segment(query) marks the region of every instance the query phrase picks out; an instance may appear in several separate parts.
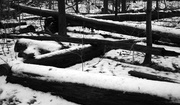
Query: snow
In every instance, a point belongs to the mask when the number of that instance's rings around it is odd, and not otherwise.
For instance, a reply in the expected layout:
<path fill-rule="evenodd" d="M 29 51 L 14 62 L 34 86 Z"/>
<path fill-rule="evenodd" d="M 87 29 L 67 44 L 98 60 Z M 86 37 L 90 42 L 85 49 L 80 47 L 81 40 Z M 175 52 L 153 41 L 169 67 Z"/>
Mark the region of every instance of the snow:
<path fill-rule="evenodd" d="M 55 55 L 63 54 L 68 52 L 71 53 L 71 51 L 75 50 L 79 50 L 85 48 L 87 48 L 91 45 L 81 45 L 79 46 L 75 45 L 77 46 L 73 45 L 73 47 L 68 49 L 59 50 L 49 53 L 35 56 L 35 59 L 42 59 L 47 57 L 51 57 Z"/>
<path fill-rule="evenodd" d="M 150 93 L 153 95 L 157 95 L 161 97 L 165 97 L 168 99 L 170 99 L 175 102 L 179 102 L 178 96 L 179 97 L 180 97 L 177 91 L 179 88 L 180 90 L 179 84 L 173 85 L 169 87 L 166 86 L 166 84 L 172 84 L 170 83 L 165 83 L 167 82 L 160 83 L 156 81 L 151 81 L 151 85 L 149 84 L 149 80 L 143 79 L 139 81 L 139 78 L 137 82 L 137 78 L 129 76 L 128 71 L 134 70 L 141 71 L 145 71 L 149 73 L 156 74 L 180 80 L 180 75 L 179 73 L 175 73 L 162 71 L 156 71 L 159 69 L 154 69 L 146 67 L 132 65 L 134 64 L 132 63 L 139 62 L 139 64 L 143 61 L 144 55 L 143 53 L 130 51 L 119 49 L 115 49 L 117 50 L 112 50 L 108 52 L 101 58 L 95 58 L 92 60 L 83 63 L 83 67 L 82 64 L 78 64 L 71 67 L 69 68 L 74 70 L 69 71 L 67 75 L 63 77 L 59 77 L 58 73 L 55 73 L 51 75 L 52 78 L 47 77 L 50 81 L 50 79 L 55 80 L 62 80 L 67 79 L 67 76 L 69 81 L 74 80 L 74 82 L 79 81 L 86 82 L 91 86 L 98 85 L 99 87 L 104 86 L 108 88 L 115 89 L 120 89 L 128 91 L 132 91 L 139 92 L 139 88 L 140 89 L 142 93 Z M 1 84 L 4 84 L 0 86 L 0 87 L 3 91 L 3 92 L 0 96 L 1 96 L 0 100 L 6 100 L 11 99 L 15 103 L 16 103 L 20 105 L 19 100 L 22 102 L 22 105 L 28 105 L 29 102 L 31 102 L 35 101 L 34 104 L 41 105 L 53 105 L 60 104 L 65 105 L 74 104 L 61 99 L 60 97 L 56 97 L 49 94 L 50 93 L 45 93 L 32 90 L 28 88 L 24 88 L 23 86 L 9 83 L 5 83 L 5 79 Z M 166 57 L 154 56 L 153 61 L 166 68 L 169 67 L 171 71 L 178 70 L 172 66 L 172 62 L 178 66 L 179 58 L 173 57 Z M 97 75 L 96 78 L 90 76 L 93 74 L 88 74 L 83 77 L 79 78 L 72 74 L 77 71 L 81 71 L 95 74 L 99 73 L 104 75 Z M 32 70 L 30 66 L 29 68 L 29 72 L 37 71 L 42 68 L 37 67 Z M 95 84 L 94 82 L 102 79 L 105 78 L 104 81 L 100 81 L 104 84 Z M 42 71 L 39 71 L 40 76 L 43 72 L 44 75 L 48 75 L 50 73 Z M 108 81 L 113 78 L 111 76 L 114 78 L 118 78 L 118 80 L 112 83 L 112 81 Z M 179 47 L 175 47 L 171 49 L 173 49 L 179 52 Z M 10 101 L 2 101 L 4 105 Z M 105 75 L 109 77 L 106 80 L 106 78 L 106 77 L 102 76 Z M 78 72 L 78 75 L 81 75 L 82 72 Z M 53 53 L 49 53 L 49 54 L 58 53 L 56 52 L 51 52 Z M 165 48 L 169 49 L 172 47 L 167 47 Z M 95 80 L 89 82 L 89 80 L 91 80 L 93 79 Z M 137 86 L 137 85 L 141 87 L 134 87 L 132 86 Z M 42 55 L 38 55 L 40 56 L 44 56 L 46 54 Z M 118 86 L 114 86 L 115 83 Z M 34 96 L 35 93 L 36 98 L 32 96 Z M 174 98 L 171 98 L 173 94 Z M 85 77 L 89 79 L 84 79 Z M 107 87 L 110 85 L 112 87 Z M 28 93 L 30 95 L 25 95 Z M 166 87 L 167 88 L 162 88 L 162 87 Z M 153 88 L 148 88 L 151 87 Z M 52 99 L 53 101 L 50 100 Z"/>
<path fill-rule="evenodd" d="M 56 68 L 50 67 L 48 68 L 54 68 L 49 75 L 49 71 L 45 70 L 41 71 L 44 67 L 41 68 L 34 66 L 27 68 L 28 72 L 37 73 L 37 72 L 41 75 L 47 75 L 46 79 L 53 81 L 71 81 L 75 82 L 79 81 L 82 83 L 86 83 L 90 86 L 95 86 L 104 87 L 117 90 L 130 91 L 136 92 L 149 93 L 156 96 L 165 97 L 175 102 L 180 103 L 180 96 L 179 92 L 180 88 L 179 84 L 170 83 L 166 82 L 153 81 L 145 79 L 141 79 L 134 77 L 130 76 L 128 72 L 133 70 L 140 71 L 151 74 L 166 77 L 180 81 L 180 57 L 165 57 L 153 55 L 152 58 L 153 64 L 148 67 L 141 65 L 144 59 L 145 54 L 143 53 L 129 50 L 117 49 L 112 49 L 101 57 L 97 57 L 93 59 L 86 62 L 80 63 L 65 69 L 60 70 Z M 31 104 L 36 105 L 76 105 L 76 103 L 69 102 L 62 98 L 46 93 L 30 89 L 21 85 L 9 83 L 6 83 L 6 76 L 0 76 L 0 105 L 7 105 L 12 104 L 23 105 L 27 105 Z M 68 33 L 74 37 L 101 39 L 109 40 L 134 39 L 141 40 L 140 45 L 145 44 L 144 41 L 145 38 L 139 38 L 106 31 L 98 30 L 94 29 L 93 31 L 90 29 L 82 27 L 68 27 Z M 2 64 L 15 59 L 19 59 L 16 54 L 13 50 L 14 40 L 10 40 L 10 43 L 7 45 L 5 40 L 0 40 L 2 46 L 0 50 L 0 63 Z M 171 25 L 171 28 L 164 28 L 164 31 L 168 33 L 170 31 L 174 32 L 176 35 L 180 30 L 174 29 L 179 27 L 179 24 L 177 24 L 179 17 L 175 17 L 169 20 L 169 18 L 153 22 L 153 24 L 163 26 Z M 21 21 L 27 20 L 28 25 L 31 24 L 35 25 L 37 27 L 36 31 L 42 31 L 43 20 L 32 20 L 29 18 L 35 18 L 38 16 L 34 16 L 24 13 L 20 17 L 25 19 Z M 124 25 L 135 26 L 145 28 L 145 24 L 142 22 L 137 24 L 134 22 L 117 22 L 109 20 L 106 20 L 106 22 Z M 175 46 L 174 47 L 170 46 L 160 45 L 153 44 L 153 46 L 162 47 L 168 50 L 180 52 L 180 48 Z M 50 53 L 36 56 L 36 59 L 40 59 L 46 56 L 50 56 L 68 51 L 64 50 L 62 51 L 57 51 Z M 20 34 L 20 35 L 37 36 L 37 34 L 31 33 Z M 1 34 L 5 32 L 10 32 L 14 29 L 1 30 L 0 31 Z M 8 20 L 8 19 L 2 22 L 14 22 L 18 20 Z M 155 26 L 152 28 L 158 30 L 160 26 Z M 85 9 L 81 9 L 80 12 L 85 12 Z M 172 19 L 177 21 L 175 21 L 171 24 L 168 22 L 172 22 Z M 80 45 L 74 45 L 77 46 L 72 48 L 75 49 Z M 103 84 L 97 84 L 96 81 L 98 81 Z M 161 9 L 165 5 L 161 5 Z M 168 21 L 165 25 L 164 21 Z M 17 31 L 20 27 L 16 27 Z M 55 73 L 51 73 L 54 69 Z M 62 73 L 66 70 L 65 74 Z M 82 74 L 81 78 L 78 77 Z M 86 5 L 82 5 L 83 8 Z M 87 47 L 84 44 L 83 47 Z M 10 49 L 7 49 L 9 45 Z M 77 73 L 79 75 L 73 75 Z M 99 11 L 98 9 L 94 11 Z M 134 5 L 131 6 L 135 7 Z M 18 65 L 14 66 L 17 67 Z M 93 80 L 95 81 L 88 81 Z"/>
<path fill-rule="evenodd" d="M 136 92 L 140 93 L 153 95 L 171 100 L 171 101 L 176 103 L 180 103 L 180 94 L 176 91 L 180 91 L 180 85 L 172 83 L 155 81 L 150 80 L 140 79 L 132 77 L 128 77 L 120 76 L 121 77 L 114 76 L 110 76 L 99 74 L 93 74 L 81 71 L 77 71 L 68 69 L 64 69 L 47 66 L 43 66 L 28 64 L 24 64 L 17 62 L 11 62 L 12 70 L 15 74 L 16 75 L 22 75 L 27 73 L 39 75 L 37 77 L 35 76 L 34 78 L 38 78 L 42 80 L 51 81 L 61 83 L 65 82 L 68 83 L 83 84 L 88 86 L 102 88 L 115 90 L 119 91 L 130 92 Z M 108 67 L 104 64 L 105 66 L 103 67 Z M 25 75 L 24 75 L 25 77 L 27 76 Z M 38 72 L 37 70 L 38 68 Z"/>
<path fill-rule="evenodd" d="M 29 88 L 21 86 L 21 85 L 16 84 L 6 83 L 5 79 L 7 78 L 5 77 L 0 77 L 0 104 L 3 105 L 27 105 L 31 104 L 36 105 L 78 105 L 76 104 L 65 100 L 65 99 L 55 96 L 53 96 L 49 93 L 45 93 L 38 91 L 33 90 Z"/>

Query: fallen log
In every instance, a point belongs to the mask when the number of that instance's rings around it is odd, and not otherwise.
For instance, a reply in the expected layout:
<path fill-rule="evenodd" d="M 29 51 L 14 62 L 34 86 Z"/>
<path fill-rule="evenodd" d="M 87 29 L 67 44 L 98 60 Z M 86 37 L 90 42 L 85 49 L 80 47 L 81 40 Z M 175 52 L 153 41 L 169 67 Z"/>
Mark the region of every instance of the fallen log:
<path fill-rule="evenodd" d="M 70 14 L 66 14 L 67 23 L 73 25 L 79 25 L 91 28 L 104 30 L 107 31 L 115 32 L 127 35 L 129 35 L 141 37 L 145 37 L 146 35 L 146 25 L 144 24 L 136 24 L 125 22 L 118 22 L 107 20 L 98 19 L 86 17 L 80 15 Z M 152 34 L 153 40 L 167 39 L 171 42 L 174 43 L 180 44 L 180 30 L 176 29 L 163 27 L 159 26 L 154 26 L 153 24 L 152 29 Z M 44 9 L 40 9 L 33 7 L 29 7 L 24 5 L 20 5 L 12 4 L 11 7 L 15 9 L 22 10 L 20 11 L 24 12 L 37 15 L 46 16 L 52 16 L 56 18 L 58 17 L 58 12 L 56 11 Z"/>
<path fill-rule="evenodd" d="M 118 48 L 128 50 L 137 51 L 146 53 L 150 53 L 155 55 L 168 56 L 176 56 L 180 55 L 180 53 L 173 51 L 163 49 L 165 48 L 155 47 L 149 47 L 142 45 L 135 44 L 136 41 L 130 40 L 113 41 L 108 40 L 92 39 L 87 39 L 68 37 L 55 36 L 55 35 L 50 37 L 44 36 L 25 36 L 9 35 L 1 35 L 1 37 L 10 38 L 27 38 L 39 40 L 52 40 L 66 42 L 85 44 L 100 45 L 112 48 L 116 48 L 116 49 Z M 82 42 L 83 40 L 83 43 Z"/>
<path fill-rule="evenodd" d="M 140 77 L 138 78 L 143 78 L 152 80 L 163 81 L 175 83 L 179 83 L 180 85 L 180 80 L 177 80 L 166 77 L 161 76 L 153 74 L 141 72 L 142 71 L 130 71 L 128 72 L 131 76 Z"/>
<path fill-rule="evenodd" d="M 71 47 L 67 49 L 60 50 L 49 53 L 44 54 L 40 55 L 34 56 L 34 58 L 26 59 L 23 61 L 26 63 L 36 64 L 52 66 L 57 67 L 63 68 L 68 67 L 74 65 L 78 63 L 82 63 L 89 60 L 93 59 L 94 57 L 98 57 L 104 54 L 104 50 L 103 48 L 105 47 L 98 46 L 82 45 L 83 46 Z"/>
<path fill-rule="evenodd" d="M 6 63 L 2 63 L 4 64 L 0 64 L 0 76 L 7 76 L 9 74 L 9 70 L 10 68 L 8 64 Z"/>
<path fill-rule="evenodd" d="M 29 25 L 25 27 L 18 30 L 20 32 L 18 33 L 22 33 L 35 32 L 36 30 L 36 29 L 33 25 Z"/>
<path fill-rule="evenodd" d="M 30 58 L 34 58 L 34 56 L 40 55 L 56 51 L 62 49 L 66 48 L 62 43 L 58 43 L 55 41 L 41 41 L 29 39 L 21 38 L 22 39 L 18 39 L 15 44 L 14 49 L 15 52 L 18 52 L 18 56 L 21 57 L 25 58 L 26 59 Z"/>
<path fill-rule="evenodd" d="M 7 28 L 11 28 L 21 25 L 26 25 L 28 23 L 24 22 L 14 23 L 4 23 L 0 22 L 0 30 L 2 28 L 3 29 Z"/>
<path fill-rule="evenodd" d="M 100 14 L 90 15 L 86 15 L 87 17 L 100 19 L 104 19 L 118 21 L 146 21 L 146 13 L 144 12 L 140 12 L 142 13 L 121 13 L 117 14 L 117 16 L 115 19 L 115 14 Z M 164 12 L 158 11 L 160 12 L 154 11 L 152 13 L 152 20 L 160 19 L 164 18 L 168 18 L 176 16 L 180 16 L 180 11 L 170 11 L 172 12 L 168 11 L 166 12 L 162 11 Z"/>
<path fill-rule="evenodd" d="M 126 77 L 106 76 L 108 75 L 89 73 L 85 72 L 66 69 L 62 69 L 48 66 L 44 66 L 12 62 L 9 64 L 11 68 L 10 73 L 7 77 L 7 82 L 18 83 L 30 87 L 30 88 L 46 92 L 49 92 L 55 95 L 62 97 L 67 100 L 75 102 L 79 104 L 90 105 L 128 105 L 180 105 L 180 94 L 178 93 L 180 90 L 180 86 L 179 84 L 164 82 L 155 81 L 135 78 Z"/>

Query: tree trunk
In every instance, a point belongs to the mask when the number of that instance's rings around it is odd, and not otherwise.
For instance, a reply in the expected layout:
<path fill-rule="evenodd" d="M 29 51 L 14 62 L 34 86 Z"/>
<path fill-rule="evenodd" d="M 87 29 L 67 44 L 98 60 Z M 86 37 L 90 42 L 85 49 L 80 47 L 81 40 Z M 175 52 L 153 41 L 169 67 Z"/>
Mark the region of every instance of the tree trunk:
<path fill-rule="evenodd" d="M 147 0 L 147 10 L 146 15 L 147 13 L 146 20 L 146 35 L 147 41 L 146 39 L 147 43 L 147 47 L 152 47 L 152 30 L 151 19 L 152 5 L 152 0 Z M 150 53 L 146 53 L 145 58 L 143 63 L 146 64 L 151 64 L 151 54 Z"/>
<path fill-rule="evenodd" d="M 104 0 L 103 2 L 104 8 L 103 6 L 103 11 L 101 12 L 105 13 L 108 13 L 108 0 Z"/>
<path fill-rule="evenodd" d="M 126 0 L 122 0 L 122 12 L 126 12 L 127 9 L 126 4 L 127 1 Z"/>
<path fill-rule="evenodd" d="M 115 4 L 116 0 L 112 0 L 112 11 L 115 12 Z"/>
<path fill-rule="evenodd" d="M 0 21 L 1 21 L 3 17 L 2 18 L 3 10 L 3 0 L 0 0 L 0 15 L 1 13 L 0 17 Z"/>
<path fill-rule="evenodd" d="M 49 0 L 49 9 L 52 9 L 52 0 Z"/>
<path fill-rule="evenodd" d="M 65 1 L 63 0 L 58 0 L 58 4 L 59 16 L 58 17 L 59 23 L 58 27 L 59 25 L 59 31 L 58 32 L 60 36 L 66 36 L 66 32 L 67 34 L 66 29 L 66 20 L 65 7 Z"/>
<path fill-rule="evenodd" d="M 159 8 L 159 0 L 156 0 L 156 9 L 158 12 Z"/>
<path fill-rule="evenodd" d="M 57 95 L 65 99 L 79 104 L 88 105 L 179 105 L 180 101 L 180 94 L 177 93 L 180 91 L 180 86 L 179 84 L 164 82 L 154 81 L 142 79 L 138 79 L 125 77 L 107 76 L 102 74 L 94 74 L 85 72 L 66 69 L 62 69 L 48 66 L 44 66 L 11 62 L 10 65 L 11 68 L 10 73 L 7 77 L 7 82 L 18 83 L 30 87 L 34 89 L 46 92 L 50 92 L 52 94 Z"/>
<path fill-rule="evenodd" d="M 157 19 L 161 18 L 159 11 L 159 0 L 156 0 L 156 9 Z"/>
<path fill-rule="evenodd" d="M 115 20 L 118 20 L 117 13 L 118 15 L 118 0 L 115 0 Z"/>
<path fill-rule="evenodd" d="M 78 0 L 75 0 L 76 5 L 76 9 L 75 12 L 78 13 L 79 13 Z"/>

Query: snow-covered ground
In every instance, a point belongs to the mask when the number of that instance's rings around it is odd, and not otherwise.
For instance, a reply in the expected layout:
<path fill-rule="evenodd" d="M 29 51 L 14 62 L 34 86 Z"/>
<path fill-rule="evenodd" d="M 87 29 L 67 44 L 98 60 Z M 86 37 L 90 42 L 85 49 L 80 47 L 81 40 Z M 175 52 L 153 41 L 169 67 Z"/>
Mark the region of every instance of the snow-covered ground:
<path fill-rule="evenodd" d="M 68 67 L 70 69 L 86 72 L 95 73 L 100 73 L 105 75 L 114 76 L 125 76 L 130 77 L 129 71 L 138 71 L 151 74 L 170 78 L 175 80 L 180 81 L 180 56 L 174 57 L 160 56 L 152 55 L 152 65 L 149 65 L 149 67 L 142 65 L 145 55 L 144 53 L 129 50 L 117 49 L 112 49 L 104 54 L 103 56 L 94 58 L 91 60 Z M 0 105 L 72 105 L 77 103 L 70 102 L 60 97 L 49 94 L 51 93 L 46 93 L 30 89 L 30 88 L 17 84 L 7 83 L 6 80 L 6 76 L 1 76 L 2 74 L 0 73 Z M 91 29 L 79 27 L 68 27 L 68 33 L 74 37 L 80 36 L 83 37 L 88 37 L 100 39 L 115 40 L 119 40 L 123 38 L 126 39 L 131 39 L 144 40 L 141 38 L 134 37 L 132 36 L 128 36 L 111 32 L 108 32 L 100 30 L 94 30 L 92 33 Z M 14 51 L 14 44 L 16 40 L 8 39 L 0 40 L 0 64 L 3 64 L 13 60 L 18 59 L 17 55 Z M 174 17 L 171 19 L 167 19 L 155 21 L 153 24 L 163 26 L 169 25 L 174 27 L 179 28 L 179 17 Z M 37 31 L 42 30 L 43 26 L 43 20 L 37 19 L 39 20 L 33 20 L 26 20 L 28 24 L 36 25 Z M 162 45 L 158 45 L 154 44 L 153 46 L 157 46 L 165 48 L 173 51 L 180 52 L 180 47 L 175 47 Z M 30 18 L 31 15 L 24 14 L 22 18 L 26 19 L 26 17 Z M 0 33 L 12 31 L 14 29 L 10 29 L 5 31 L 1 29 Z M 28 33 L 24 35 L 34 35 L 34 33 Z M 2 73 L 5 68 L 1 67 L 0 69 Z M 145 44 L 144 42 L 140 42 L 137 44 Z M 18 30 L 19 26 L 15 29 Z M 10 20 L 14 22 L 16 20 Z M 83 33 L 87 36 L 81 34 Z M 178 22 L 178 24 L 175 23 Z"/>
<path fill-rule="evenodd" d="M 69 67 L 71 69 L 85 72 L 96 73 L 100 73 L 105 75 L 114 76 L 132 76 L 127 72 L 132 71 L 139 71 L 151 74 L 170 78 L 175 80 L 180 81 L 180 72 L 179 74 L 180 66 L 180 58 L 178 57 L 167 57 L 157 56 L 153 55 L 152 59 L 153 63 L 150 67 L 146 67 L 141 65 L 144 59 L 145 54 L 143 53 L 129 50 L 117 49 L 112 49 L 104 54 L 103 56 L 94 58 L 92 60 Z M 17 105 L 54 105 L 58 104 L 67 105 L 76 104 L 71 102 L 70 102 L 63 99 L 59 97 L 51 95 L 50 93 L 46 93 L 33 90 L 27 87 L 24 87 L 18 84 L 6 83 L 6 79 L 5 81 L 6 76 L 1 76 L 0 79 L 0 91 L 1 89 L 0 101 L 2 105 L 14 104 Z M 70 30 L 69 34 L 70 34 L 74 37 L 82 36 L 82 34 L 79 35 L 77 32 L 82 31 L 87 34 L 87 32 L 90 36 L 87 35 L 86 37 L 92 37 L 100 39 L 113 39 L 111 38 L 104 38 L 103 34 L 104 35 L 110 35 L 116 38 L 115 40 L 118 40 L 119 36 L 122 36 L 120 34 L 107 32 L 99 30 L 94 30 L 93 34 L 90 29 L 86 28 L 78 27 L 69 27 L 68 30 Z M 15 40 L 8 39 L 9 44 L 5 44 L 4 49 L 1 48 L 1 64 L 12 60 L 17 59 L 17 55 L 14 51 L 14 46 Z M 160 47 L 162 47 L 178 52 L 180 52 L 180 48 L 178 47 L 173 47 L 161 45 Z M 133 37 L 123 35 L 122 34 L 123 38 L 129 39 L 132 38 L 136 39 L 137 38 Z M 144 44 L 144 42 L 140 42 L 139 44 Z M 76 30 L 75 34 L 73 31 Z M 0 42 L 4 43 L 3 40 Z"/>
<path fill-rule="evenodd" d="M 62 98 L 57 96 L 53 96 L 49 93 L 46 93 L 38 91 L 33 90 L 27 87 L 23 87 L 23 86 L 17 84 L 7 83 L 6 82 L 6 77 L 2 76 L 0 78 L 0 104 L 3 105 L 78 105 L 76 104 L 68 101 Z"/>

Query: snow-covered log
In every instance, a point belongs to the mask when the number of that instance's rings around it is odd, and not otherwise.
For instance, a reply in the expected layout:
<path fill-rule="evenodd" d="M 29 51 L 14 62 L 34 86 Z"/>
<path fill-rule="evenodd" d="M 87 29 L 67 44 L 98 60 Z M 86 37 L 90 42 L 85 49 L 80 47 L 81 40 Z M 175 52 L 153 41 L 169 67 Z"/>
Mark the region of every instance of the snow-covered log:
<path fill-rule="evenodd" d="M 0 22 L 0 29 L 2 28 L 4 28 L 2 29 L 15 27 L 21 25 L 26 25 L 28 23 L 24 22 L 14 23 L 4 23 Z"/>
<path fill-rule="evenodd" d="M 171 78 L 165 77 L 158 75 L 147 73 L 140 71 L 130 71 L 128 72 L 131 76 L 140 77 L 138 78 L 143 78 L 152 80 L 163 81 L 169 82 L 178 83 L 180 84 L 180 80 L 173 79 Z"/>
<path fill-rule="evenodd" d="M 78 63 L 86 62 L 85 61 L 93 59 L 95 57 L 96 57 L 100 56 L 104 54 L 104 47 L 100 46 L 83 45 L 82 46 L 78 46 L 65 49 L 56 51 L 50 53 L 34 56 L 34 58 L 32 59 L 27 59 L 23 62 L 27 63 L 36 64 L 52 66 L 59 67 L 68 67 Z"/>
<path fill-rule="evenodd" d="M 180 105 L 180 93 L 179 95 L 180 88 L 180 84 L 171 83 L 167 82 L 162 82 L 149 80 L 141 79 L 131 77 L 127 77 L 106 76 L 108 75 L 90 73 L 79 71 L 67 69 L 62 69 L 49 66 L 42 66 L 38 65 L 26 64 L 15 62 L 10 63 L 11 70 L 11 74 L 8 75 L 7 80 L 8 82 L 17 83 L 30 87 L 34 89 L 52 93 L 52 94 L 60 96 L 70 101 L 85 105 L 142 105 Z"/>
<path fill-rule="evenodd" d="M 147 52 L 155 55 L 168 56 L 176 56 L 180 55 L 180 53 L 174 52 L 176 51 L 165 50 L 164 48 L 156 47 L 147 47 L 143 45 L 133 44 L 137 42 L 136 40 L 128 40 L 114 41 L 108 40 L 94 39 L 90 39 L 84 38 L 82 41 L 82 38 L 65 37 L 57 36 L 53 36 L 49 37 L 45 36 L 25 36 L 9 35 L 1 35 L 1 37 L 10 38 L 27 38 L 39 40 L 53 40 L 65 42 L 77 43 L 82 44 L 100 45 L 112 48 L 116 48 L 116 49 L 118 48 L 128 50 L 137 51 L 147 53 Z M 83 40 L 83 43 L 82 42 Z"/>
<path fill-rule="evenodd" d="M 79 25 L 91 28 L 104 30 L 109 31 L 117 32 L 123 34 L 137 36 L 141 37 L 145 37 L 146 35 L 146 25 L 144 24 L 137 24 L 125 22 L 119 22 L 115 21 L 98 19 L 86 17 L 80 15 L 70 14 L 67 13 L 66 16 L 67 23 L 73 25 Z M 159 26 L 154 26 L 153 24 L 152 29 L 152 34 L 153 40 L 168 39 L 169 41 L 170 42 L 180 44 L 180 30 L 176 29 L 163 27 Z M 20 5 L 12 4 L 11 6 L 12 8 L 22 10 L 20 11 L 24 12 L 37 15 L 45 16 L 49 16 L 58 17 L 58 12 L 56 11 L 44 9 L 40 9 L 33 7 L 29 7 L 24 5 Z"/>
<path fill-rule="evenodd" d="M 19 52 L 18 56 L 21 57 L 23 57 L 27 59 L 30 58 L 34 58 L 34 56 L 35 56 L 48 53 L 59 50 L 65 48 L 65 47 L 62 43 L 58 43 L 55 41 L 42 41 L 29 39 L 21 38 L 22 39 L 18 39 L 15 44 L 14 49 L 15 52 Z"/>
<path fill-rule="evenodd" d="M 88 17 L 100 19 L 114 20 L 119 21 L 145 21 L 146 19 L 146 13 L 144 12 L 140 12 L 142 13 L 121 13 L 117 14 L 117 18 L 115 18 L 115 14 L 101 14 L 89 15 L 85 15 Z M 176 16 L 180 16 L 180 11 L 163 12 L 160 11 L 160 12 L 155 11 L 153 12 L 152 13 L 152 20 L 164 18 L 167 18 Z"/>
<path fill-rule="evenodd" d="M 2 63 L 4 64 L 0 64 L 0 76 L 7 75 L 9 74 L 10 68 L 8 64 L 6 63 Z"/>

